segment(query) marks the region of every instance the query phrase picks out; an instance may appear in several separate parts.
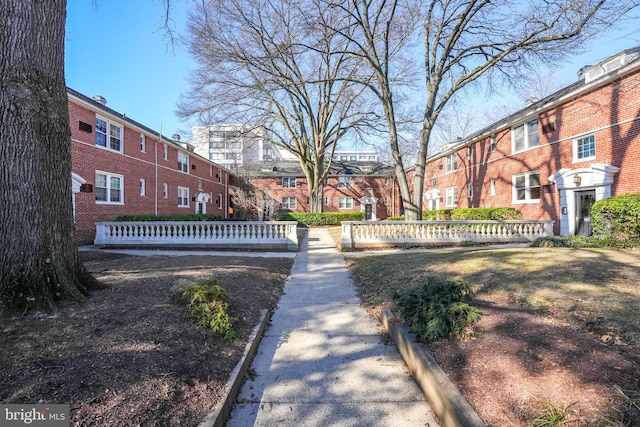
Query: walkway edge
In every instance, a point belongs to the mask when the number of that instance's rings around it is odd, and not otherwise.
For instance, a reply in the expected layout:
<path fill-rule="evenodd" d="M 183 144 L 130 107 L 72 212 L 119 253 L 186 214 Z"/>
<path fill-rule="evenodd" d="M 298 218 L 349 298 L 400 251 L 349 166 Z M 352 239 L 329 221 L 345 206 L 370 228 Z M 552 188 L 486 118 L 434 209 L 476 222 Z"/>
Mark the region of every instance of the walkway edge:
<path fill-rule="evenodd" d="M 448 427 L 485 427 L 485 424 L 440 367 L 430 353 L 415 343 L 415 336 L 411 333 L 406 325 L 396 322 L 392 313 L 388 310 L 383 310 L 381 317 L 383 325 L 394 342 L 400 354 L 407 365 L 410 372 L 418 383 L 431 407 L 443 426 Z"/>
<path fill-rule="evenodd" d="M 205 419 L 198 427 L 224 427 L 227 419 L 230 415 L 246 374 L 257 352 L 258 347 L 264 334 L 266 327 L 269 322 L 270 316 L 267 310 L 262 309 L 259 323 L 254 329 L 245 348 L 243 356 L 231 373 L 230 378 L 225 387 L 225 397 Z"/>

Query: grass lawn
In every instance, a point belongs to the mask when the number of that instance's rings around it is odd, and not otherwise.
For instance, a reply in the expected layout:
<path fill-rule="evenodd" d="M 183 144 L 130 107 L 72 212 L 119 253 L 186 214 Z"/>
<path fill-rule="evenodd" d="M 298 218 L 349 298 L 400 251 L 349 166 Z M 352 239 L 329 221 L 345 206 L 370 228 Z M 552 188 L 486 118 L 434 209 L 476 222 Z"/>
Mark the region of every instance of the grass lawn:
<path fill-rule="evenodd" d="M 627 343 L 636 346 L 640 345 L 640 263 L 638 253 L 602 249 L 536 248 L 515 249 L 485 249 L 425 252 L 355 258 L 349 260 L 355 281 L 363 284 L 360 288 L 365 302 L 375 305 L 390 303 L 393 291 L 420 283 L 425 276 L 435 276 L 449 280 L 465 279 L 474 284 L 476 296 L 496 302 L 526 306 L 542 314 L 548 313 L 567 321 L 580 323 L 588 328 L 614 332 Z"/>

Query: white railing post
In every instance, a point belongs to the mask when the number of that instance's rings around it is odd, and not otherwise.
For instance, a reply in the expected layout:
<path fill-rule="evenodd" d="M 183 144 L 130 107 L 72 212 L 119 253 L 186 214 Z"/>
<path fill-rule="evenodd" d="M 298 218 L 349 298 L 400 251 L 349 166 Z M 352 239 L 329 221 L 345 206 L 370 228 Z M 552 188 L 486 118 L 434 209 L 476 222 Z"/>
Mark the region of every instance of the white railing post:
<path fill-rule="evenodd" d="M 355 223 L 349 221 L 345 221 L 341 223 L 342 230 L 341 237 L 341 247 L 344 249 L 352 249 L 355 247 L 355 243 L 353 234 L 353 227 Z"/>

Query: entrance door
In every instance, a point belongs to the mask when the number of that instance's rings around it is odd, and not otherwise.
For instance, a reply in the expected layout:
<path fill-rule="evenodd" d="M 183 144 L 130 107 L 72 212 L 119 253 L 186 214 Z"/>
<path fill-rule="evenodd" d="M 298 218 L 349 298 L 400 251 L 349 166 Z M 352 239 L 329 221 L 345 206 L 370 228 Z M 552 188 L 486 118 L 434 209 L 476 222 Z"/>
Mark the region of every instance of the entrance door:
<path fill-rule="evenodd" d="M 590 216 L 592 207 L 595 202 L 595 190 L 590 190 L 586 191 L 582 191 L 576 192 L 576 215 L 577 213 L 576 222 L 576 235 L 589 236 L 592 234 L 592 225 Z"/>
<path fill-rule="evenodd" d="M 371 220 L 372 218 L 372 205 L 370 204 L 366 204 L 365 207 L 365 220 Z"/>
<path fill-rule="evenodd" d="M 206 212 L 206 204 L 202 202 L 197 202 L 196 209 L 196 213 L 201 214 L 205 214 Z"/>

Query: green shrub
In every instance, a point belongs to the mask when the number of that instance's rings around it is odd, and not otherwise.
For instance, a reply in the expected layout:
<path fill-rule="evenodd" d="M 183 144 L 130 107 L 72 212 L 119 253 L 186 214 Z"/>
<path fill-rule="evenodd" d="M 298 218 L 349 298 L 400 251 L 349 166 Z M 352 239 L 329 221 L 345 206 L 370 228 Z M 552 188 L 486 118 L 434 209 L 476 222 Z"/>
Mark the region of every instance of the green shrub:
<path fill-rule="evenodd" d="M 228 307 L 228 294 L 217 282 L 215 278 L 205 280 L 201 280 L 190 286 L 173 294 L 173 300 L 186 304 L 190 313 L 200 325 L 207 327 L 215 332 L 223 334 L 226 339 L 234 339 L 240 337 L 233 329 L 231 320 L 227 311 Z"/>
<path fill-rule="evenodd" d="M 593 206 L 591 212 L 591 219 L 593 227 L 593 237 L 605 240 L 608 246 L 625 247 L 636 247 L 640 246 L 640 194 L 630 194 L 626 195 L 617 196 L 597 201 Z"/>
<path fill-rule="evenodd" d="M 545 248 L 556 247 L 581 248 L 599 248 L 608 246 L 607 241 L 603 239 L 576 235 L 577 236 L 563 236 L 543 237 L 537 238 L 534 242 L 530 243 L 532 247 L 541 247 Z"/>
<path fill-rule="evenodd" d="M 523 219 L 523 213 L 513 208 L 455 208 L 457 209 L 423 211 L 423 220 L 456 220 L 460 221 L 465 220 L 519 220 Z"/>
<path fill-rule="evenodd" d="M 404 221 L 406 219 L 405 216 L 390 216 L 385 219 L 388 221 Z"/>
<path fill-rule="evenodd" d="M 115 221 L 127 222 L 130 221 L 219 221 L 223 218 L 217 214 L 197 214 L 192 214 L 161 215 L 142 214 L 134 215 L 126 215 L 118 216 Z"/>
<path fill-rule="evenodd" d="M 459 338 L 473 335 L 469 328 L 481 318 L 481 311 L 472 305 L 472 288 L 470 283 L 466 281 L 444 281 L 434 277 L 427 277 L 420 285 L 403 289 L 395 292 L 393 298 L 398 315 L 409 327 L 419 341 L 429 342 L 452 335 Z"/>
<path fill-rule="evenodd" d="M 365 214 L 364 212 L 340 212 L 312 213 L 290 212 L 282 212 L 278 214 L 278 220 L 283 221 L 295 221 L 304 226 L 330 226 L 341 225 L 341 221 L 360 221 L 364 220 Z"/>

